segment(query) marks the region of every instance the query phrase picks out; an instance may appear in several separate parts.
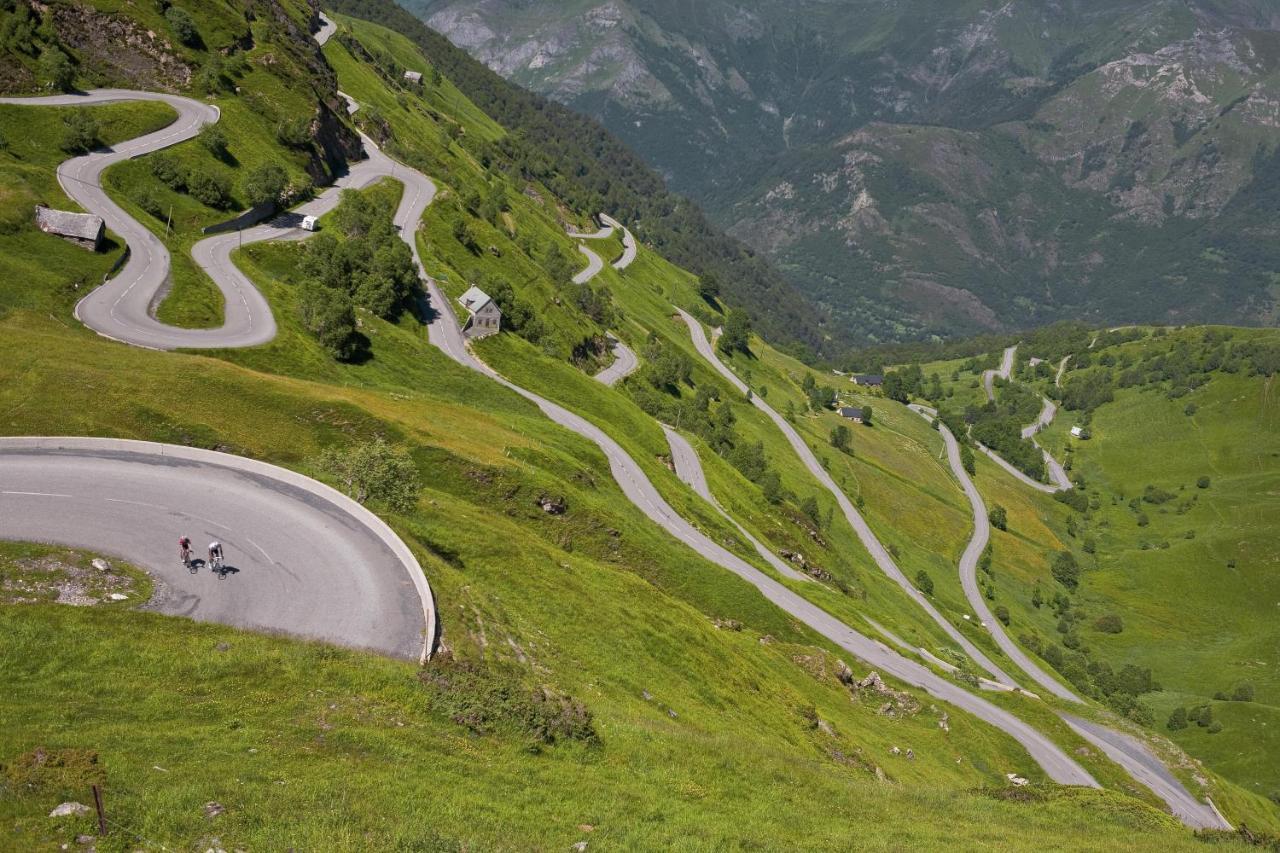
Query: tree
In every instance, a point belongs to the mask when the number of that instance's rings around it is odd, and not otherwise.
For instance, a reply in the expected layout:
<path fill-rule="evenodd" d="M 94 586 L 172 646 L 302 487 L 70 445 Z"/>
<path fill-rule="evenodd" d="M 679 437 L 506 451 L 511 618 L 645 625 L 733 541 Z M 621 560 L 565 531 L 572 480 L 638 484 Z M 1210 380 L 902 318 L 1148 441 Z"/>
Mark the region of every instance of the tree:
<path fill-rule="evenodd" d="M 863 407 L 863 414 L 862 421 L 864 426 L 872 426 L 872 408 L 870 404 L 865 404 Z"/>
<path fill-rule="evenodd" d="M 840 424 L 832 428 L 830 435 L 830 444 L 836 449 L 842 452 L 848 452 L 850 441 L 850 430 L 844 424 Z"/>
<path fill-rule="evenodd" d="M 77 108 L 64 117 L 65 133 L 62 144 L 63 150 L 69 153 L 78 154 L 83 154 L 99 146 L 99 126 L 97 121 L 89 111 Z"/>
<path fill-rule="evenodd" d="M 208 124 L 203 127 L 198 135 L 198 139 L 202 146 L 217 158 L 223 160 L 227 159 L 229 154 L 228 145 L 228 140 L 225 133 L 218 124 Z"/>
<path fill-rule="evenodd" d="M 332 357 L 340 361 L 348 361 L 355 357 L 359 349 L 359 336 L 350 300 L 345 293 L 311 281 L 300 289 L 299 308 L 304 326 L 311 332 Z"/>
<path fill-rule="evenodd" d="M 57 47 L 50 47 L 41 52 L 38 64 L 38 72 L 48 88 L 63 92 L 73 91 L 75 69 L 67 55 Z"/>
<path fill-rule="evenodd" d="M 722 334 L 717 345 L 722 353 L 729 355 L 739 352 L 750 355 L 749 340 L 751 329 L 751 322 L 749 316 L 743 311 L 739 309 L 730 309 L 726 316 Z"/>
<path fill-rule="evenodd" d="M 201 37 L 192 16 L 183 9 L 175 6 L 170 6 L 165 12 L 165 18 L 179 42 L 188 47 L 199 47 L 202 43 Z"/>
<path fill-rule="evenodd" d="M 226 181 L 221 176 L 197 169 L 191 169 L 186 176 L 186 185 L 188 194 L 206 206 L 216 209 L 224 209 L 229 206 L 231 200 L 230 191 Z"/>
<path fill-rule="evenodd" d="M 390 446 L 381 437 L 369 442 L 359 443 L 340 448 L 330 448 L 323 452 L 318 461 L 319 466 L 337 478 L 342 484 L 347 494 L 361 504 L 371 500 L 381 502 L 395 512 L 408 512 L 417 502 L 420 490 L 417 466 L 406 451 Z"/>
<path fill-rule="evenodd" d="M 698 284 L 698 290 L 699 294 L 705 301 L 713 303 L 720 296 L 720 284 L 718 279 L 713 272 L 707 271 L 700 276 Z"/>
<path fill-rule="evenodd" d="M 962 445 L 960 449 L 960 454 L 962 466 L 968 474 L 973 475 L 976 470 L 976 461 L 972 449 L 967 445 Z"/>
<path fill-rule="evenodd" d="M 1072 590 L 1078 588 L 1080 573 L 1080 568 L 1073 554 L 1068 551 L 1061 551 L 1054 558 L 1051 569 L 1052 576 L 1064 586 Z"/>
<path fill-rule="evenodd" d="M 242 184 L 242 191 L 250 204 L 255 207 L 273 202 L 278 202 L 288 183 L 288 175 L 283 166 L 273 160 L 258 165 L 248 172 Z"/>
<path fill-rule="evenodd" d="M 915 580 L 916 586 L 927 596 L 932 596 L 934 589 L 934 584 L 930 576 L 925 570 L 921 569 L 916 573 Z"/>
<path fill-rule="evenodd" d="M 813 495 L 809 495 L 801 502 L 801 509 L 804 514 L 816 524 L 819 523 L 821 515 L 817 500 Z"/>
<path fill-rule="evenodd" d="M 1188 717 L 1186 707 L 1177 707 L 1171 713 L 1167 721 L 1166 726 L 1169 730 L 1174 731 L 1185 729 L 1188 725 Z"/>
<path fill-rule="evenodd" d="M 1040 609 L 1043 603 L 1043 598 L 1040 585 L 1037 582 L 1033 589 L 1033 593 L 1031 599 L 1031 603 L 1036 609 Z"/>
<path fill-rule="evenodd" d="M 1007 530 L 1007 511 L 1002 505 L 996 505 L 989 514 L 989 520 L 991 525 L 996 528 L 1003 531 Z"/>

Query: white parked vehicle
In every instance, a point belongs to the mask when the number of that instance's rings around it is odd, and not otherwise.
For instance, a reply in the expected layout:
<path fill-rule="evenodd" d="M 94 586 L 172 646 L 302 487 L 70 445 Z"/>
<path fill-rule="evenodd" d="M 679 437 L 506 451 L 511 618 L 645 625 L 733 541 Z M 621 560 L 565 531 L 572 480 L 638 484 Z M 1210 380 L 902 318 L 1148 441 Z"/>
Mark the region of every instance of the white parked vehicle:
<path fill-rule="evenodd" d="M 318 230 L 318 220 L 316 216 L 309 216 L 304 217 L 302 221 L 301 229 L 313 232 Z"/>

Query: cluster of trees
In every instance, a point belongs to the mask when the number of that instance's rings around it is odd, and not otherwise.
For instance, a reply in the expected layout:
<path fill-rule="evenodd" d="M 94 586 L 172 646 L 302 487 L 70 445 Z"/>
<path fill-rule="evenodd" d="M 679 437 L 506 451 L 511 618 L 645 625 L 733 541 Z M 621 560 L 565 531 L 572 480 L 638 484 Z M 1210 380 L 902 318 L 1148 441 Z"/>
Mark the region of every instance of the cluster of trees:
<path fill-rule="evenodd" d="M 355 314 L 357 308 L 388 320 L 395 320 L 409 303 L 418 285 L 418 277 L 409 248 L 401 240 L 393 224 L 391 207 L 359 192 L 345 191 L 333 217 L 336 233 L 321 233 L 306 245 L 299 268 L 304 280 L 298 296 L 303 323 L 330 353 L 339 360 L 352 360 L 363 350 L 363 337 L 358 331 Z"/>
<path fill-rule="evenodd" d="M 749 341 L 752 328 L 752 321 L 745 311 L 738 309 L 730 309 L 726 315 L 718 345 L 721 352 L 730 356 L 736 353 L 750 354 Z"/>
<path fill-rule="evenodd" d="M 164 184 L 176 192 L 187 194 L 208 207 L 221 210 L 229 208 L 232 203 L 231 187 L 226 179 L 219 174 L 208 172 L 196 167 L 188 167 L 171 155 L 163 153 L 158 153 L 149 158 L 151 170 L 154 176 Z"/>
<path fill-rule="evenodd" d="M 1221 722 L 1214 719 L 1212 705 L 1207 703 L 1189 708 L 1179 706 L 1172 711 L 1166 723 L 1166 727 L 1172 731 L 1186 729 L 1190 723 L 1194 723 L 1199 727 L 1207 729 L 1210 734 L 1215 734 L 1224 730 Z"/>
<path fill-rule="evenodd" d="M 590 211 L 608 210 L 629 223 L 638 238 L 656 247 L 666 258 L 698 275 L 717 272 L 731 302 L 744 307 L 762 334 L 808 360 L 825 345 L 816 312 L 767 261 L 711 224 L 696 205 L 667 191 L 661 176 L 593 120 L 506 81 L 391 0 L 338 0 L 333 11 L 353 14 L 387 26 L 411 39 L 446 77 L 484 111 L 510 131 L 497 143 L 502 157 L 528 179 L 540 182 L 575 209 Z"/>
<path fill-rule="evenodd" d="M 819 412 L 830 409 L 836 400 L 836 393 L 834 388 L 830 386 L 819 384 L 810 373 L 805 372 L 801 382 L 801 388 L 805 395 L 809 409 L 815 412 Z"/>

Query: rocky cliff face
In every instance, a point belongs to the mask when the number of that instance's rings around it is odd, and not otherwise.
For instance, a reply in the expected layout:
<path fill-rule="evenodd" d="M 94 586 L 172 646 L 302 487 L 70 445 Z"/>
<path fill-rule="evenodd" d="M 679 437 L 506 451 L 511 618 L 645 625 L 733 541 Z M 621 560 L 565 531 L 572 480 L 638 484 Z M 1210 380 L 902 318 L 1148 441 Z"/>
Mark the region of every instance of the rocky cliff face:
<path fill-rule="evenodd" d="M 1273 315 L 1280 259 L 1268 248 L 1280 178 L 1280 7 L 1265 0 L 1077 0 L 936 5 L 922 0 L 776 3 L 710 0 L 695 6 L 659 0 L 560 3 L 501 0 L 418 0 L 425 19 L 507 76 L 599 117 L 734 231 L 779 262 L 795 281 L 834 310 L 851 334 L 878 339 L 1021 325 L 1072 315 L 1104 322 L 1142 319 L 1264 321 Z"/>

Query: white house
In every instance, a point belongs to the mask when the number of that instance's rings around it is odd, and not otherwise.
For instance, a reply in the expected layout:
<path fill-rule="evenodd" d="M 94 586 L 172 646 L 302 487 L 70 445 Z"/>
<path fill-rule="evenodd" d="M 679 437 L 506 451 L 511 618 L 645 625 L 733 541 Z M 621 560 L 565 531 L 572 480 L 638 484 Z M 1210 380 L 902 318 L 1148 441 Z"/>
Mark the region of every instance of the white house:
<path fill-rule="evenodd" d="M 1083 432 L 1083 428 L 1077 425 L 1071 427 L 1070 432 L 1071 436 L 1078 438 L 1082 436 Z"/>
<path fill-rule="evenodd" d="M 476 286 L 471 286 L 457 301 L 468 311 L 469 315 L 463 327 L 463 335 L 469 338 L 481 338 L 498 333 L 501 325 L 501 311 L 497 304 L 486 294 Z"/>
<path fill-rule="evenodd" d="M 405 81 L 409 84 L 415 86 L 421 86 L 423 76 L 421 72 L 406 70 L 403 75 Z"/>

